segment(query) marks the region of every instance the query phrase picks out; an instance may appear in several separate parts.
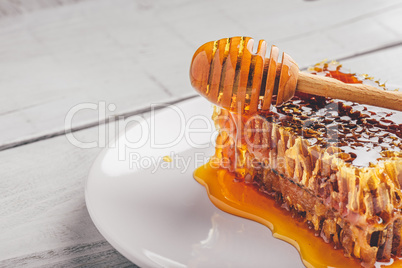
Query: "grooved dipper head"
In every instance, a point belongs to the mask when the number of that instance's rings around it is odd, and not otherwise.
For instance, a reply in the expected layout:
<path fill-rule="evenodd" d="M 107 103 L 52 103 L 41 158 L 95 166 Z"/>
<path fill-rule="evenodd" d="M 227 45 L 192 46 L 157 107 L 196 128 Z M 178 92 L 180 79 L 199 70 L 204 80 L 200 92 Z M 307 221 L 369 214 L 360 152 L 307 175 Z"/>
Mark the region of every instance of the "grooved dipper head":
<path fill-rule="evenodd" d="M 241 113 L 245 111 L 253 113 L 259 110 L 270 110 L 272 95 L 277 93 L 277 106 L 288 100 L 293 96 L 296 88 L 298 69 L 297 65 L 287 54 L 283 53 L 283 64 L 278 63 L 279 49 L 272 45 L 271 52 L 271 58 L 265 59 L 266 48 L 266 44 L 264 40 L 260 40 L 258 46 L 256 54 L 252 52 L 254 43 L 253 39 L 249 37 L 233 37 L 209 42 L 201 46 L 195 53 L 192 60 L 190 70 L 190 78 L 192 86 L 203 96 L 213 103 L 229 110 Z"/>

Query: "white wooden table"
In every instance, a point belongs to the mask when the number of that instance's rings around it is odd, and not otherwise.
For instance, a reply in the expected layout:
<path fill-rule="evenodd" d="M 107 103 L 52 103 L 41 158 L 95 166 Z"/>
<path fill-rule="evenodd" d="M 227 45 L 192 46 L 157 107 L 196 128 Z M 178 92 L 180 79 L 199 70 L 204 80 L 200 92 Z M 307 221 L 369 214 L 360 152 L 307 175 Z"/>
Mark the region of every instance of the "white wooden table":
<path fill-rule="evenodd" d="M 84 183 L 91 164 L 104 145 L 98 138 L 99 128 L 104 127 L 105 114 L 99 119 L 99 109 L 88 109 L 78 112 L 72 119 L 72 125 L 65 128 L 65 120 L 69 111 L 78 105 L 115 105 L 113 111 L 106 110 L 106 117 L 140 115 L 149 111 L 151 103 L 174 103 L 195 95 L 189 83 L 188 70 L 192 55 L 198 46 L 208 41 L 232 36 L 245 35 L 267 40 L 292 56 L 302 69 L 324 59 L 339 59 L 344 66 L 356 72 L 367 73 L 393 85 L 402 85 L 402 0 L 331 0 L 313 1 L 291 0 L 255 1 L 137 0 L 32 0 L 28 1 L 0 0 L 0 171 L 0 266 L 91 267 L 134 266 L 109 245 L 96 229 L 89 216 L 84 202 Z M 98 143 L 93 148 L 83 149 L 72 145 L 64 134 L 70 131 L 78 140 Z"/>

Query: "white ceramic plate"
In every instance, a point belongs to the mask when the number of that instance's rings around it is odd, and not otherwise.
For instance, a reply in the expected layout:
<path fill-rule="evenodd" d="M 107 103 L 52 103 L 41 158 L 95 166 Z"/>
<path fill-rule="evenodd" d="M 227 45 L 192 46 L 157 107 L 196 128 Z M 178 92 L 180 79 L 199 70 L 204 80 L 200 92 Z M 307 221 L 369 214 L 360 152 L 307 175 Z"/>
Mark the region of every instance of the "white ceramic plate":
<path fill-rule="evenodd" d="M 125 132 L 100 154 L 93 165 L 87 180 L 86 189 L 86 201 L 89 212 L 95 224 L 104 237 L 121 253 L 134 263 L 142 267 L 304 267 L 296 249 L 283 241 L 273 238 L 270 230 L 261 224 L 228 214 L 218 209 L 209 201 L 205 188 L 194 180 L 192 174 L 196 167 L 206 162 L 208 157 L 213 155 L 214 126 L 211 120 L 212 108 L 208 102 L 200 98 L 195 98 L 181 103 L 175 106 L 162 109 L 145 119 L 137 118 L 139 123 Z M 170 154 L 174 161 L 169 163 L 161 161 L 162 157 Z M 203 128 L 203 133 L 191 133 L 190 129 Z M 185 169 L 183 161 L 189 161 Z"/>

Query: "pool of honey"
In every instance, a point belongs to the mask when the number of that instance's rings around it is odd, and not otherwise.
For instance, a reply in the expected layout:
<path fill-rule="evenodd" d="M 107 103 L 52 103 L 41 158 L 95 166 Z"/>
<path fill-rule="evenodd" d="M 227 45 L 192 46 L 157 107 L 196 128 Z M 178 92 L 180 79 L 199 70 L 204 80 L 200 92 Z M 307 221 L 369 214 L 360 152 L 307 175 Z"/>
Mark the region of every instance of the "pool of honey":
<path fill-rule="evenodd" d="M 345 257 L 342 250 L 336 250 L 331 243 L 325 243 L 321 237 L 315 235 L 314 231 L 310 230 L 305 222 L 301 220 L 293 219 L 291 213 L 281 208 L 274 199 L 259 191 L 255 186 L 243 182 L 236 179 L 234 175 L 223 169 L 215 168 L 208 163 L 200 167 L 194 172 L 195 179 L 206 188 L 209 197 L 213 204 L 220 209 L 231 214 L 258 222 L 268 227 L 272 232 L 274 237 L 278 238 L 291 244 L 299 251 L 303 264 L 307 267 L 361 267 L 358 259 Z M 402 260 L 396 260 L 389 263 L 383 263 L 377 262 L 375 267 L 402 267 Z"/>

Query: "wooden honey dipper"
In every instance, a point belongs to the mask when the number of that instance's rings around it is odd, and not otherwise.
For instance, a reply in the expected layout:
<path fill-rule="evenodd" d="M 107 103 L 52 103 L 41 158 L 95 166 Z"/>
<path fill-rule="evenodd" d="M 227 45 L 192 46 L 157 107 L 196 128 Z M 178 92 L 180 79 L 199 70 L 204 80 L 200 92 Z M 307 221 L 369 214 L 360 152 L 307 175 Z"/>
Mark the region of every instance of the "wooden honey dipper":
<path fill-rule="evenodd" d="M 260 40 L 258 46 L 256 55 L 252 52 L 254 41 L 251 37 L 233 37 L 209 42 L 201 46 L 195 53 L 191 62 L 190 73 L 191 84 L 199 93 L 213 103 L 229 110 L 243 113 L 245 106 L 251 114 L 259 110 L 266 111 L 270 110 L 272 95 L 277 94 L 276 106 L 279 106 L 293 97 L 296 89 L 301 92 L 382 107 L 402 111 L 402 92 L 387 91 L 363 84 L 347 84 L 333 78 L 319 76 L 301 72 L 292 58 L 284 52 L 282 56 L 282 63 L 278 63 L 279 49 L 275 46 L 271 46 L 270 58 L 265 58 L 266 44 L 265 40 Z"/>

